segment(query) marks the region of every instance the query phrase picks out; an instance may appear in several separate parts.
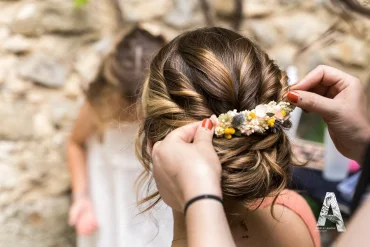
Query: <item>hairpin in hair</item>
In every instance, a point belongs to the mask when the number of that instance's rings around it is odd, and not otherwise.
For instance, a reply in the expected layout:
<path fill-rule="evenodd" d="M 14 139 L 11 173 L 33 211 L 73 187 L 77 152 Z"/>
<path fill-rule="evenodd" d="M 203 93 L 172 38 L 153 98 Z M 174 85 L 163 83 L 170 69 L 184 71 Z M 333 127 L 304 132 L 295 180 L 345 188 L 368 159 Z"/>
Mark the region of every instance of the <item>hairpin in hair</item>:
<path fill-rule="evenodd" d="M 282 124 L 290 118 L 290 114 L 294 109 L 296 107 L 285 101 L 276 102 L 272 101 L 267 104 L 260 104 L 254 109 L 237 112 L 237 110 L 229 111 L 218 116 L 212 115 L 210 119 L 215 127 L 215 135 L 218 137 L 223 137 L 230 140 L 233 136 L 250 135 L 254 133 L 264 134 L 268 129 L 275 133 Z"/>

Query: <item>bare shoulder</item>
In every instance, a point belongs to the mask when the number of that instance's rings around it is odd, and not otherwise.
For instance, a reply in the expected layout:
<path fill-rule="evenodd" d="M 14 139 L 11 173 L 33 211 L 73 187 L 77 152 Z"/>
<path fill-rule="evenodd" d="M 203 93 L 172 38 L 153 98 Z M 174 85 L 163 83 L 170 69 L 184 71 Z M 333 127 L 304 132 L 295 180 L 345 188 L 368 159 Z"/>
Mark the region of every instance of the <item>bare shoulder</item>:
<path fill-rule="evenodd" d="M 75 122 L 70 139 L 78 143 L 82 144 L 85 142 L 89 135 L 90 135 L 95 131 L 96 131 L 98 123 L 98 119 L 95 112 L 90 104 L 87 101 L 81 106 L 80 111 L 75 121 Z"/>
<path fill-rule="evenodd" d="M 274 205 L 273 208 L 274 216 L 273 218 L 270 212 L 271 207 L 266 208 L 265 214 L 263 218 L 266 224 L 270 226 L 268 230 L 269 234 L 268 233 L 269 238 L 272 243 L 282 243 L 278 246 L 291 247 L 289 246 L 311 247 L 315 246 L 311 237 L 310 232 L 307 226 L 300 216 L 296 213 L 287 207 L 283 205 Z M 270 246 L 276 246 L 275 244 Z"/>

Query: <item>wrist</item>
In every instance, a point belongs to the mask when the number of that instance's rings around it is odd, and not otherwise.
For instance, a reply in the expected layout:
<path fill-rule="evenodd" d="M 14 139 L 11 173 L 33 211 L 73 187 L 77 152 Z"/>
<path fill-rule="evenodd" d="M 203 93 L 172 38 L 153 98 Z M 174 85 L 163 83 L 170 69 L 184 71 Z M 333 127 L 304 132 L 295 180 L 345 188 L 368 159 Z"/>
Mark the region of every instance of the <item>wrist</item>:
<path fill-rule="evenodd" d="M 217 201 L 222 204 L 223 204 L 223 202 L 222 197 L 211 194 L 205 194 L 198 196 L 186 202 L 184 209 L 184 215 L 185 217 L 188 209 L 191 205 L 201 201 L 208 200 L 212 200 Z"/>
<path fill-rule="evenodd" d="M 73 202 L 75 202 L 82 199 L 89 199 L 88 193 L 83 191 L 79 192 L 73 192 L 72 197 Z"/>
<path fill-rule="evenodd" d="M 355 160 L 360 164 L 362 165 L 364 161 L 364 159 L 366 155 L 366 151 L 368 150 L 370 143 L 370 124 L 365 130 L 361 132 L 363 134 L 359 136 L 360 141 L 358 147 L 354 149 L 355 154 L 354 156 L 354 160 Z"/>
<path fill-rule="evenodd" d="M 189 183 L 185 188 L 184 193 L 184 199 L 185 203 L 194 198 L 198 196 L 206 194 L 218 196 L 218 197 L 222 198 L 222 193 L 220 181 L 215 180 L 203 179 L 193 183 Z"/>

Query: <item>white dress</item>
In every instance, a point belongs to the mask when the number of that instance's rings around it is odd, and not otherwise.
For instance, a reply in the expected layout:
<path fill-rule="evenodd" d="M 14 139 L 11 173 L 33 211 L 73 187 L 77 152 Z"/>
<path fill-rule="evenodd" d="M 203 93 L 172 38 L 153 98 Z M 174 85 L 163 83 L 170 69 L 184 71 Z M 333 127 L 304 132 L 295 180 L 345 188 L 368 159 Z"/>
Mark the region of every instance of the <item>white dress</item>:
<path fill-rule="evenodd" d="M 151 216 L 146 213 L 142 215 L 137 215 L 140 211 L 136 206 L 136 189 L 134 185 L 135 180 L 143 169 L 136 157 L 134 152 L 135 138 L 137 131 L 137 124 L 130 123 L 116 128 L 107 128 L 104 133 L 104 137 L 102 141 L 95 135 L 91 136 L 87 143 L 87 164 L 89 184 L 89 190 L 94 206 L 99 226 L 98 230 L 93 235 L 87 236 L 78 236 L 77 243 L 77 247 L 170 247 L 173 235 L 173 221 L 172 212 L 170 208 L 162 202 L 160 206 L 151 211 Z"/>

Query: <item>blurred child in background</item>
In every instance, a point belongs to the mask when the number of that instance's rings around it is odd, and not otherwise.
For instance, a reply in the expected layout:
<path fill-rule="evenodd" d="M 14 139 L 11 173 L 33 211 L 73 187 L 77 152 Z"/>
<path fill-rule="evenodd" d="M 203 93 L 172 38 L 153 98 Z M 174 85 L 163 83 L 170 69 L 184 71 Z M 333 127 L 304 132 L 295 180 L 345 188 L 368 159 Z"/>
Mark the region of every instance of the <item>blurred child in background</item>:
<path fill-rule="evenodd" d="M 106 56 L 96 77 L 87 92 L 87 98 L 79 113 L 71 136 L 68 145 L 68 163 L 72 180 L 73 204 L 70 210 L 69 222 L 76 227 L 78 238 L 77 242 L 79 247 L 121 247 L 128 246 L 132 247 L 141 246 L 169 246 L 172 238 L 172 215 L 169 209 L 159 209 L 154 217 L 158 222 L 153 222 L 148 216 L 138 215 L 139 211 L 136 207 L 136 196 L 134 183 L 141 168 L 135 156 L 133 143 L 139 126 L 136 121 L 140 113 L 136 111 L 136 103 L 151 59 L 165 42 L 163 37 L 154 35 L 139 27 L 135 27 L 129 32 L 119 38 L 112 52 Z"/>

